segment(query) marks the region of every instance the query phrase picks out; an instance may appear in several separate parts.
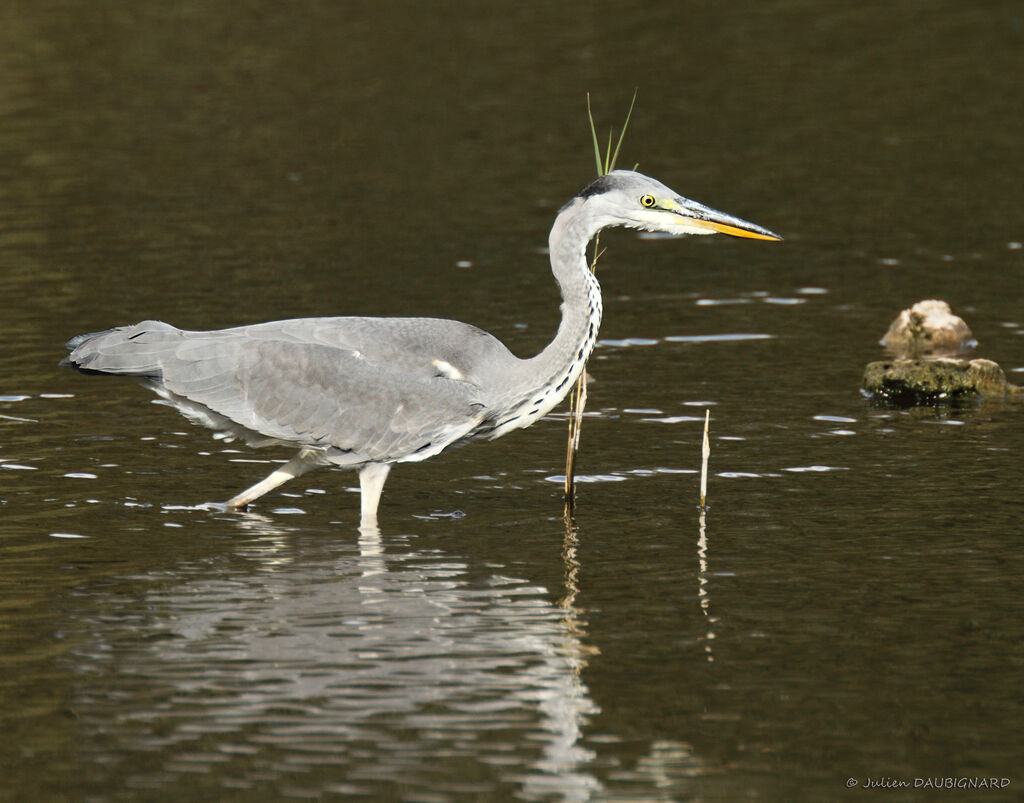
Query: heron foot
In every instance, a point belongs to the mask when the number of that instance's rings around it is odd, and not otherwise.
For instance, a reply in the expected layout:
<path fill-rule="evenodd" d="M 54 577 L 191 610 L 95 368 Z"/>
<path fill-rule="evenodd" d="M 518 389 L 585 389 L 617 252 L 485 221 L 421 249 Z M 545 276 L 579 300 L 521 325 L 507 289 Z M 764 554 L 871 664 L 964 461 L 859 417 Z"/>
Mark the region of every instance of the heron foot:
<path fill-rule="evenodd" d="M 213 512 L 246 512 L 246 506 L 234 506 L 227 502 L 217 502 L 209 501 L 193 506 L 197 510 L 203 510 Z"/>

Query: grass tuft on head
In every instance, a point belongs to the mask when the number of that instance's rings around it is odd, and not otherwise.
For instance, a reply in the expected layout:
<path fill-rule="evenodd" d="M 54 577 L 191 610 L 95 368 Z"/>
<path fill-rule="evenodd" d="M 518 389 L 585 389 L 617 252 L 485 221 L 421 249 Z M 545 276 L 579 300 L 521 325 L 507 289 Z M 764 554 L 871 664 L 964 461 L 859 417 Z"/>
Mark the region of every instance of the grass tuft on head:
<path fill-rule="evenodd" d="M 586 93 L 587 105 L 587 112 L 592 138 L 596 166 L 598 176 L 602 176 L 614 170 L 625 134 L 628 127 L 638 94 L 638 89 L 635 89 L 625 120 L 616 142 L 614 151 L 612 151 L 612 144 L 614 137 L 614 127 L 609 130 L 608 141 L 603 158 L 592 113 L 590 98 L 590 93 Z"/>

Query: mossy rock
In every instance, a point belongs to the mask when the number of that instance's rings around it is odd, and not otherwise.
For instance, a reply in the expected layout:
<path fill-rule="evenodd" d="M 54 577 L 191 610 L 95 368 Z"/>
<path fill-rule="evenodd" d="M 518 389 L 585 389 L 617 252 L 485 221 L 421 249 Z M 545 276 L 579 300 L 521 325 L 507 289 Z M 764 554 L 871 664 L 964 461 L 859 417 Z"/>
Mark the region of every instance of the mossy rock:
<path fill-rule="evenodd" d="M 1024 401 L 1024 389 L 1008 382 L 1002 369 L 993 361 L 982 359 L 969 360 L 941 358 L 937 359 L 897 359 L 869 363 L 865 370 L 862 386 L 872 397 L 903 405 L 929 404 L 946 401 L 968 400 L 979 398 L 1011 398 Z"/>

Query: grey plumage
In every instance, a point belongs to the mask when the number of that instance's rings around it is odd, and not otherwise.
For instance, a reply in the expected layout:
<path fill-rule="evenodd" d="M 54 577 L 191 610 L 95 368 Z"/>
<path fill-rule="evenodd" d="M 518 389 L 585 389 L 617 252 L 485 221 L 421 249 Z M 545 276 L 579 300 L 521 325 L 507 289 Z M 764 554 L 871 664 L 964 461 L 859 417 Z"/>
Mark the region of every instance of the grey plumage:
<path fill-rule="evenodd" d="M 74 338 L 68 345 L 73 351 L 64 362 L 85 371 L 135 376 L 172 403 L 191 402 L 226 420 L 220 437 L 242 439 L 254 446 L 280 443 L 322 447 L 331 461 L 342 465 L 422 459 L 469 432 L 496 402 L 485 391 L 517 359 L 498 341 L 481 330 L 458 322 L 433 319 L 315 318 L 275 322 L 208 332 L 184 331 L 155 320 Z M 435 361 L 456 368 L 466 379 L 452 379 Z"/>
<path fill-rule="evenodd" d="M 183 331 L 163 322 L 149 321 L 71 338 L 64 363 L 85 372 L 134 376 L 196 423 L 213 428 L 220 439 L 241 439 L 253 447 L 277 444 L 301 448 L 297 456 L 271 476 L 229 501 L 228 506 L 241 507 L 284 481 L 322 464 L 360 468 L 363 526 L 374 526 L 380 492 L 390 464 L 425 459 L 452 445 L 496 437 L 529 424 L 545 414 L 567 394 L 593 348 L 601 316 L 600 289 L 586 262 L 585 246 L 601 227 L 619 225 L 680 233 L 727 233 L 761 239 L 780 239 L 767 230 L 681 198 L 659 182 L 631 171 L 616 171 L 594 182 L 559 211 L 549 239 L 552 269 L 563 296 L 562 320 L 555 340 L 534 358 L 518 359 L 497 339 L 472 325 L 442 319 L 341 317 L 286 320 L 214 331 Z"/>

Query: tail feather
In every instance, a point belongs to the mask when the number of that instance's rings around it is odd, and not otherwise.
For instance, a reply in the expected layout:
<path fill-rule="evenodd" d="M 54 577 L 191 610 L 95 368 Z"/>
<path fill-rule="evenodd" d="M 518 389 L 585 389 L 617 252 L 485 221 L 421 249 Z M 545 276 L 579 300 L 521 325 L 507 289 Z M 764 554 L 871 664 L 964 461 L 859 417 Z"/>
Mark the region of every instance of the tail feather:
<path fill-rule="evenodd" d="M 144 377 L 159 379 L 162 374 L 162 363 L 166 356 L 174 351 L 180 341 L 181 331 L 170 325 L 159 321 L 145 321 L 138 324 L 78 335 L 67 341 L 66 345 L 70 352 L 59 364 L 87 373 L 95 373 Z"/>

